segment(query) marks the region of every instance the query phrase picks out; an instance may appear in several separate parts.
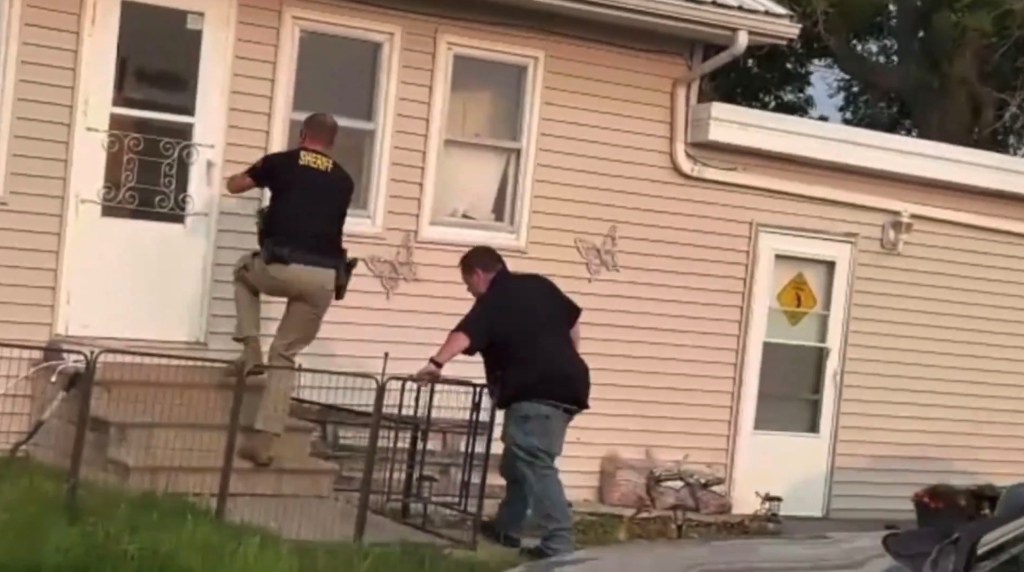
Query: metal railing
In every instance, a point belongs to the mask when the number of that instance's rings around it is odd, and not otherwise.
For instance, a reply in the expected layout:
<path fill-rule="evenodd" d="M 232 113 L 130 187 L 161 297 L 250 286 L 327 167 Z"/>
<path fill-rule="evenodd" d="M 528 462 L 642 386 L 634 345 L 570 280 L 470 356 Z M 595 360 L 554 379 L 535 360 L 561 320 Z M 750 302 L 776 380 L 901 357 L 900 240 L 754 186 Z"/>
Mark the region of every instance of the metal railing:
<path fill-rule="evenodd" d="M 483 386 L 466 381 L 448 379 L 424 385 L 406 377 L 393 377 L 386 380 L 379 395 L 377 431 L 372 437 L 373 473 L 364 477 L 366 504 L 370 510 L 434 535 L 462 544 L 475 546 L 483 507 L 494 423 L 494 409 Z"/>
<path fill-rule="evenodd" d="M 411 379 L 328 370 L 268 368 L 267 376 L 246 379 L 234 362 L 190 356 L 118 350 L 86 351 L 64 349 L 53 343 L 42 346 L 0 343 L 0 449 L 65 470 L 67 510 L 74 511 L 85 481 L 137 491 L 185 496 L 211 505 L 217 518 L 239 520 L 305 540 L 363 540 L 372 519 L 382 516 L 460 544 L 475 546 L 484 501 L 495 413 L 483 385 L 451 379 L 422 386 Z M 270 378 L 294 382 L 289 421 L 275 445 L 275 463 L 266 469 L 236 458 L 239 445 L 249 430 L 263 386 Z"/>

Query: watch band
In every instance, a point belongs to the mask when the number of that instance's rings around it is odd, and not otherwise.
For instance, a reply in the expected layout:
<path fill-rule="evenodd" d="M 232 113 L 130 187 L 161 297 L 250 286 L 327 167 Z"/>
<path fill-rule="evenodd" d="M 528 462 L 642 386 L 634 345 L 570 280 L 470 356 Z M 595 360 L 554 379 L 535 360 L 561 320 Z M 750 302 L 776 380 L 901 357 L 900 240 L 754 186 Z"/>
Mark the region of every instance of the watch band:
<path fill-rule="evenodd" d="M 442 369 L 445 365 L 439 361 L 435 358 L 431 356 L 428 360 L 429 363 L 438 369 Z"/>

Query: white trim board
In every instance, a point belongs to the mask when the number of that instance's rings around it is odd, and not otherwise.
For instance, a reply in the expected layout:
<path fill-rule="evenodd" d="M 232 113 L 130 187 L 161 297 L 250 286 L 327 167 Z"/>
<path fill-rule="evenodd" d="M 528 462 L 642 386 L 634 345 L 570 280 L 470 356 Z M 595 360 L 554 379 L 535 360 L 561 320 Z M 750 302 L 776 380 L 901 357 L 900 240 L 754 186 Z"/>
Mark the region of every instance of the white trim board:
<path fill-rule="evenodd" d="M 749 172 L 741 168 L 712 166 L 692 159 L 689 149 L 692 134 L 690 118 L 695 107 L 698 90 L 687 69 L 684 76 L 675 82 L 672 93 L 671 146 L 671 157 L 674 169 L 686 177 L 760 191 L 775 192 L 787 195 L 890 212 L 894 214 L 905 212 L 912 216 L 1020 236 L 1024 236 L 1024 221 L 962 211 L 839 189 L 825 181 L 819 184 Z M 813 120 L 790 118 L 795 121 L 813 122 Z M 800 156 L 806 161 L 805 153 Z"/>
<path fill-rule="evenodd" d="M 0 32 L 0 205 L 5 205 L 10 194 L 7 188 L 8 174 L 7 168 L 11 151 L 13 115 L 17 77 L 17 67 L 22 19 L 22 10 L 23 0 L 0 0 L 0 8 L 3 28 Z"/>
<path fill-rule="evenodd" d="M 306 30 L 339 37 L 375 42 L 380 46 L 375 103 L 375 128 L 374 159 L 369 175 L 369 205 L 366 213 L 350 211 L 344 228 L 346 236 L 381 237 L 385 227 L 388 187 L 392 148 L 392 136 L 397 99 L 402 41 L 402 28 L 394 25 L 344 16 L 332 13 L 287 5 L 283 8 L 278 40 L 279 45 L 275 70 L 273 104 L 267 154 L 286 148 L 290 122 L 294 117 L 293 100 L 300 34 Z M 261 198 L 263 207 L 269 204 L 270 193 L 265 189 Z M 342 125 L 353 120 L 342 120 Z"/>
<path fill-rule="evenodd" d="M 1024 159 L 964 147 L 873 131 L 867 129 L 768 112 L 718 102 L 695 105 L 691 114 L 689 128 L 689 141 L 693 144 L 778 157 L 919 182 L 932 183 L 987 193 L 1001 193 L 1024 198 Z"/>
<path fill-rule="evenodd" d="M 523 252 L 527 248 L 530 223 L 534 173 L 545 72 L 546 56 L 545 51 L 451 34 L 439 34 L 436 41 L 423 182 L 416 237 L 422 242 L 460 246 L 482 244 Z M 525 84 L 521 111 L 522 115 L 520 164 L 517 177 L 518 187 L 513 210 L 516 216 L 510 229 L 496 225 L 492 228 L 478 228 L 458 226 L 433 221 L 440 155 L 447 137 L 445 125 L 449 103 L 453 62 L 457 55 L 524 66 L 526 70 Z"/>

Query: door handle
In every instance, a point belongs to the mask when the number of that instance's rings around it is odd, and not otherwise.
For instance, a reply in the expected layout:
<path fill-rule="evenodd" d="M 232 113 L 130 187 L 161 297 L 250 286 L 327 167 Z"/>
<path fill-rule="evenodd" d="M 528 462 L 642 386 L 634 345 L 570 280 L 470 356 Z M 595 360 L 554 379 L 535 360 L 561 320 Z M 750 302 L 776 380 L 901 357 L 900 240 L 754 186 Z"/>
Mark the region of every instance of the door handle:
<path fill-rule="evenodd" d="M 206 163 L 206 181 L 208 188 L 213 189 L 214 183 L 213 179 L 216 166 L 215 160 L 207 158 Z"/>
<path fill-rule="evenodd" d="M 828 372 L 829 360 L 831 353 L 831 348 L 827 346 L 823 348 L 823 352 L 821 366 L 820 377 L 822 384 L 821 390 L 824 391 L 824 386 L 828 381 Z M 834 382 L 834 376 L 832 376 L 832 377 Z"/>

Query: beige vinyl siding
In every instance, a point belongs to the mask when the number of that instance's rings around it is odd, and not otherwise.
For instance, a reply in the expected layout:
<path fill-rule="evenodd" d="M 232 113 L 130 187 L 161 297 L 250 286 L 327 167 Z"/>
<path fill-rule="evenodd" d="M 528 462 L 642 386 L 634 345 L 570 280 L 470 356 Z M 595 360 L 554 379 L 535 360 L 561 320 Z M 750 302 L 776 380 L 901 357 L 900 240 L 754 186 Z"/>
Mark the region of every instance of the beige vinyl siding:
<path fill-rule="evenodd" d="M 915 489 L 935 481 L 1017 483 L 1024 474 L 1024 381 L 1020 375 L 1024 361 L 1024 259 L 1024 238 L 967 230 L 942 223 L 921 223 L 902 257 L 866 252 L 860 255 L 841 413 L 832 508 L 838 515 L 882 516 L 908 507 L 907 499 Z"/>
<path fill-rule="evenodd" d="M 0 339 L 44 340 L 51 336 L 59 250 L 74 94 L 75 70 L 81 0 L 24 0 L 14 92 L 15 97 L 9 154 L 7 188 L 0 205 Z"/>
<path fill-rule="evenodd" d="M 53 330 L 54 306 L 72 116 L 80 8 L 80 0 L 24 0 L 14 86 L 13 118 L 8 149 L 9 154 L 7 185 L 0 197 L 0 339 L 34 342 L 49 339 Z M 10 446 L 28 428 L 31 388 L 24 381 L 10 388 L 0 399 L 0 452 Z M 5 386 L 21 373 L 22 362 L 8 363 L 6 369 L 0 363 L 0 385 Z"/>
<path fill-rule="evenodd" d="M 521 31 L 502 31 L 503 41 L 547 50 L 529 255 L 507 254 L 513 269 L 547 273 L 583 306 L 585 346 L 594 377 L 593 410 L 575 423 L 563 463 L 568 488 L 575 498 L 593 496 L 598 459 L 612 448 L 627 456 L 643 455 L 648 445 L 664 456 L 725 464 L 750 224 L 687 215 L 684 203 L 673 198 L 620 211 L 613 205 L 629 201 L 631 196 L 588 187 L 584 177 L 594 156 L 629 157 L 662 173 L 664 182 L 674 181 L 668 160 L 668 91 L 679 64 L 669 59 L 562 38 L 557 41 Z M 405 373 L 416 370 L 472 303 L 454 268 L 463 248 L 416 244 L 419 281 L 403 284 L 389 302 L 378 283 L 362 266 L 345 302 L 332 308 L 319 338 L 304 355 L 303 362 L 373 372 L 380 369 L 384 351 L 390 352 L 390 372 Z M 348 239 L 353 255 L 392 255 L 404 231 L 416 229 L 424 165 L 434 37 L 440 31 L 487 39 L 489 28 L 342 4 L 298 2 L 294 5 L 396 24 L 404 30 L 384 239 Z M 280 7 L 271 0 L 241 1 L 226 165 L 228 174 L 243 169 L 265 151 Z M 234 318 L 230 265 L 254 244 L 252 214 L 259 201 L 225 197 L 222 202 L 211 323 L 211 347 L 233 352 L 230 334 Z M 573 242 L 576 237 L 601 238 L 611 224 L 618 224 L 623 271 L 591 282 Z M 451 366 L 450 374 L 480 379 L 479 361 L 466 359 Z M 271 337 L 284 305 L 269 301 L 265 306 L 264 332 Z M 618 125 L 623 129 L 620 148 L 602 143 Z M 678 189 L 667 183 L 664 191 L 670 198 Z"/>
<path fill-rule="evenodd" d="M 660 456 L 725 465 L 728 459 L 737 353 L 752 223 L 860 235 L 832 503 L 835 515 L 851 516 L 906 509 L 906 497 L 917 485 L 943 478 L 979 479 L 1004 477 L 1022 469 L 1014 454 L 996 456 L 947 432 L 954 428 L 1005 437 L 975 437 L 1022 452 L 1024 444 L 1013 441 L 1015 372 L 1024 316 L 1013 296 L 1024 280 L 1019 254 L 1024 239 L 920 221 L 902 257 L 879 251 L 879 228 L 890 214 L 687 180 L 672 170 L 669 153 L 669 92 L 681 60 L 509 27 L 499 31 L 503 41 L 547 51 L 528 256 L 507 254 L 513 269 L 549 274 L 584 307 L 584 351 L 593 371 L 593 410 L 575 421 L 561 465 L 572 498 L 595 497 L 600 458 L 613 449 L 626 456 L 641 456 L 649 446 Z M 309 363 L 376 372 L 387 350 L 392 373 L 414 371 L 471 303 L 453 268 L 462 249 L 417 243 L 418 282 L 404 283 L 389 302 L 377 282 L 361 267 L 345 302 L 332 308 L 319 338 L 304 356 Z M 296 2 L 297 6 L 400 25 L 404 30 L 384 239 L 349 239 L 353 255 L 392 255 L 403 231 L 415 230 L 422 182 L 434 39 L 441 31 L 487 39 L 497 28 L 408 15 L 348 3 Z M 278 0 L 241 0 L 226 170 L 239 171 L 266 150 L 280 5 Z M 254 245 L 253 220 L 257 199 L 223 198 L 211 319 L 211 349 L 234 351 L 229 338 L 234 315 L 230 279 L 232 262 Z M 618 225 L 622 273 L 607 273 L 591 283 L 572 241 L 579 236 L 599 239 L 612 223 Z M 265 334 L 271 336 L 284 305 L 266 303 Z M 462 359 L 449 373 L 479 378 L 479 362 Z M 894 184 L 895 193 L 918 196 L 926 190 Z M 835 174 L 806 170 L 799 176 L 824 178 Z M 864 180 L 849 178 L 839 183 L 858 187 Z"/>

